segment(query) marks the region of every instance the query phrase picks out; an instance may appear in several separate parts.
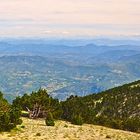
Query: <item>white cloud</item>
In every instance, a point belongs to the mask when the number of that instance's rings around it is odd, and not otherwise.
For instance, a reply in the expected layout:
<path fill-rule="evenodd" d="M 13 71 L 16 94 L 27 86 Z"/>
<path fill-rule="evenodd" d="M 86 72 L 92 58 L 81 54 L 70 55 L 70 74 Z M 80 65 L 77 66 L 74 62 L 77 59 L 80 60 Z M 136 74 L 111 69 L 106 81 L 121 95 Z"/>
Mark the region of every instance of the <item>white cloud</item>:
<path fill-rule="evenodd" d="M 52 34 L 54 32 L 50 30 L 45 30 L 47 31 L 43 31 L 43 33 L 48 34 Z"/>

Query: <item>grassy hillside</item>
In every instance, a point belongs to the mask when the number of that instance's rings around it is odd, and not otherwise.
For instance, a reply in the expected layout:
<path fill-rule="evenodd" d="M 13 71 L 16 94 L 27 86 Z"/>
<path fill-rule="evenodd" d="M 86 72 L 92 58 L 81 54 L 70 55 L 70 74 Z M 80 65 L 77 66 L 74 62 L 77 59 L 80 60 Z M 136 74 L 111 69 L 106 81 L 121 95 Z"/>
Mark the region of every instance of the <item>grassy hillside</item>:
<path fill-rule="evenodd" d="M 100 126 L 95 125 L 85 124 L 81 126 L 74 125 L 68 122 L 64 121 L 59 121 L 61 120 L 54 122 L 57 124 L 53 127 L 50 127 L 46 126 L 44 120 L 42 119 L 33 120 L 25 118 L 22 118 L 23 122 L 23 124 L 18 126 L 18 127 L 10 132 L 6 132 L 0 133 L 0 139 L 3 140 L 109 140 L 107 139 L 114 140 L 139 140 L 140 138 L 140 134 L 133 133 L 120 130 L 116 130 Z"/>
<path fill-rule="evenodd" d="M 116 140 L 136 140 L 140 139 L 140 133 L 139 135 L 140 129 L 140 81 L 135 82 L 118 87 L 96 94 L 90 95 L 83 97 L 71 96 L 65 101 L 61 102 L 56 99 L 54 99 L 49 95 L 45 89 L 40 89 L 35 92 L 33 92 L 29 95 L 25 94 L 25 95 L 21 97 L 17 97 L 13 102 L 12 106 L 18 109 L 27 110 L 26 108 L 33 110 L 35 105 L 37 105 L 37 108 L 41 108 L 39 110 L 45 113 L 45 117 L 42 113 L 39 115 L 40 119 L 35 118 L 34 119 L 22 118 L 23 123 L 15 128 L 18 123 L 15 119 L 16 122 L 13 128 L 10 132 L 2 132 L 7 131 L 6 129 L 2 130 L 0 134 L 0 139 L 2 140 L 9 139 L 13 140 L 17 139 L 18 140 L 29 139 L 33 140 L 44 139 L 62 139 L 72 140 L 72 139 L 103 140 L 109 139 Z M 15 118 L 16 112 L 12 111 L 14 113 L 10 114 L 10 121 L 8 121 L 8 125 L 13 123 L 13 119 Z M 5 119 L 2 124 L 1 122 L 2 128 L 7 128 L 7 121 L 9 117 L 0 117 Z M 122 129 L 128 131 L 116 130 L 106 127 L 111 127 L 117 129 Z M 1 98 L 4 103 L 8 104 L 8 102 L 2 98 L 2 93 Z M 54 123 L 53 126 L 45 122 L 50 122 L 50 121 Z M 52 118 L 48 119 L 49 112 Z M 138 133 L 127 132 L 129 131 L 137 132 Z M 16 119 L 19 120 L 19 115 Z M 5 108 L 4 110 L 2 113 L 5 113 Z M 47 119 L 41 119 L 43 117 Z"/>

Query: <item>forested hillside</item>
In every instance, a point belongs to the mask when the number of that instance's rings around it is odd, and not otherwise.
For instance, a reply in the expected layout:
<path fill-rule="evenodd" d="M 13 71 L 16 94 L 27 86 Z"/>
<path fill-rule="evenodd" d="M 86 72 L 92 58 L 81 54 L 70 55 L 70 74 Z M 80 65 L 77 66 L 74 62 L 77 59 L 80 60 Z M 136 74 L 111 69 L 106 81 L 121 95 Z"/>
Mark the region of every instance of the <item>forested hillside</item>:
<path fill-rule="evenodd" d="M 135 82 L 111 89 L 97 94 L 94 94 L 82 97 L 74 96 L 73 95 L 69 97 L 66 101 L 60 102 L 56 99 L 54 99 L 48 94 L 46 90 L 42 89 L 40 89 L 36 92 L 32 92 L 30 95 L 26 94 L 22 97 L 18 97 L 13 101 L 13 105 L 17 106 L 23 110 L 27 111 L 27 107 L 35 113 L 35 110 L 39 110 L 41 115 L 36 116 L 38 117 L 42 117 L 46 116 L 51 115 L 51 118 L 58 119 L 63 119 L 71 122 L 74 124 L 81 125 L 84 123 L 94 124 L 101 125 L 118 129 L 122 129 L 131 131 L 138 132 L 140 131 L 140 81 L 137 81 Z M 46 112 L 44 116 L 42 112 Z M 35 108 L 34 110 L 34 106 L 38 106 Z"/>
<path fill-rule="evenodd" d="M 115 128 L 133 131 L 139 131 L 140 129 L 140 81 L 135 82 L 111 89 L 97 94 L 94 94 L 83 97 L 72 96 L 62 103 L 63 111 L 63 118 L 72 122 L 81 123 L 81 122 L 97 124 Z"/>

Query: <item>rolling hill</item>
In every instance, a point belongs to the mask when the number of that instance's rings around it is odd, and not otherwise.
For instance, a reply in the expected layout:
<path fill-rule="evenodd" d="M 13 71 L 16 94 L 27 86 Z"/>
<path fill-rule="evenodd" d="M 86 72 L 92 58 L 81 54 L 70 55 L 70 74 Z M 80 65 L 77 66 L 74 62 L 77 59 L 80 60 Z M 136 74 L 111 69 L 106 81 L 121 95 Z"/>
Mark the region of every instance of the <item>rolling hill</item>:
<path fill-rule="evenodd" d="M 6 40 L 0 41 L 0 90 L 6 94 L 5 97 L 10 101 L 14 99 L 18 95 L 23 95 L 25 92 L 30 93 L 31 91 L 39 89 L 40 87 L 48 89 L 49 93 L 54 97 L 64 100 L 71 95 L 77 95 L 82 96 L 87 95 L 91 93 L 97 93 L 104 90 L 137 80 L 140 78 L 140 65 L 139 63 L 140 49 L 139 45 L 116 45 L 111 46 L 107 45 L 98 45 L 93 43 L 85 45 L 80 45 L 71 43 L 67 44 L 62 41 L 58 42 L 50 42 L 46 40 L 10 40 Z"/>

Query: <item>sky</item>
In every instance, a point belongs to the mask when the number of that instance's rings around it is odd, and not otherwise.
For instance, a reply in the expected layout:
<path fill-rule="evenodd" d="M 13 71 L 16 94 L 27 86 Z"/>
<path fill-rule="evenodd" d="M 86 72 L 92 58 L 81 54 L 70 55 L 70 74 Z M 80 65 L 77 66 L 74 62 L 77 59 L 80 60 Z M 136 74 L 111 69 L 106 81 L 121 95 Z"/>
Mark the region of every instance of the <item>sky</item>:
<path fill-rule="evenodd" d="M 140 36 L 140 0 L 0 0 L 0 37 L 72 37 L 85 36 L 89 37 L 100 36 Z"/>

